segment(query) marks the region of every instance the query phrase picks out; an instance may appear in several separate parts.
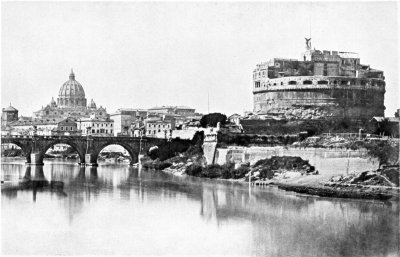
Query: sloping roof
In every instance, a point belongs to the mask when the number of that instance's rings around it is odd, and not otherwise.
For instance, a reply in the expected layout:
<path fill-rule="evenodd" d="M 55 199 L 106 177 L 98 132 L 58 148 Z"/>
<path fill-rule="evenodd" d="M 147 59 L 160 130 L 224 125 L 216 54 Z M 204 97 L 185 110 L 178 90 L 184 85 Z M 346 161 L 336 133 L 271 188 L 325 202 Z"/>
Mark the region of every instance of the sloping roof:
<path fill-rule="evenodd" d="M 370 121 L 374 120 L 378 122 L 382 122 L 385 118 L 385 117 L 374 116 Z"/>
<path fill-rule="evenodd" d="M 108 118 L 97 117 L 93 118 L 82 118 L 76 121 L 79 122 L 89 122 L 87 121 L 92 122 L 114 122 L 114 120 Z"/>
<path fill-rule="evenodd" d="M 195 108 L 192 108 L 188 106 L 163 106 L 159 107 L 161 106 L 157 106 L 155 107 L 150 108 L 147 110 L 151 110 L 166 109 L 186 109 L 195 110 Z"/>
<path fill-rule="evenodd" d="M 370 121 L 374 120 L 378 122 L 383 122 L 384 120 L 388 120 L 390 122 L 400 122 L 400 119 L 396 117 L 382 117 L 376 116 L 374 117 L 370 120 Z"/>
<path fill-rule="evenodd" d="M 236 113 L 231 115 L 227 118 L 229 119 L 237 117 L 241 117 L 242 116 Z"/>
<path fill-rule="evenodd" d="M 11 107 L 11 103 L 9 107 L 8 105 L 8 107 L 3 109 L 3 111 L 10 112 L 19 111 L 17 109 L 12 106 Z"/>
<path fill-rule="evenodd" d="M 25 126 L 44 125 L 55 125 L 64 120 L 63 118 L 59 119 L 43 119 L 25 120 L 20 120 L 10 123 L 10 126 Z"/>

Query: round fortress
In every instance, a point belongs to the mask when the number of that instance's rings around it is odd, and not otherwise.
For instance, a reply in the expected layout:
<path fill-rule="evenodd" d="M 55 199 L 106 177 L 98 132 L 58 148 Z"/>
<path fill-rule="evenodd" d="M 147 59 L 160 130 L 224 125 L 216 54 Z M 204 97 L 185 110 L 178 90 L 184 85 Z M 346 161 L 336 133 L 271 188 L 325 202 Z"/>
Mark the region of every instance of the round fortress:
<path fill-rule="evenodd" d="M 348 118 L 354 120 L 363 120 L 370 119 L 374 116 L 384 116 L 384 103 L 385 85 L 383 71 L 371 69 L 369 65 L 360 64 L 358 54 L 345 52 L 311 50 L 308 44 L 302 61 L 277 58 L 265 63 L 258 64 L 253 73 L 253 82 L 254 112 L 260 116 L 273 116 L 288 119 L 314 119 L 337 118 Z"/>

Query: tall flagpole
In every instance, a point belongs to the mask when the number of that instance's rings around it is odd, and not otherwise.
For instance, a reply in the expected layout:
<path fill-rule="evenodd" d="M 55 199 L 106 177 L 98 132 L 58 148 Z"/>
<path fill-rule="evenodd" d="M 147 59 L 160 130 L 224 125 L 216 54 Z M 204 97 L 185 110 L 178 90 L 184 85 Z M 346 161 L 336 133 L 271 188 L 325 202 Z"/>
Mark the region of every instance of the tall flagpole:
<path fill-rule="evenodd" d="M 208 115 L 210 113 L 209 106 L 209 91 L 208 94 Z"/>

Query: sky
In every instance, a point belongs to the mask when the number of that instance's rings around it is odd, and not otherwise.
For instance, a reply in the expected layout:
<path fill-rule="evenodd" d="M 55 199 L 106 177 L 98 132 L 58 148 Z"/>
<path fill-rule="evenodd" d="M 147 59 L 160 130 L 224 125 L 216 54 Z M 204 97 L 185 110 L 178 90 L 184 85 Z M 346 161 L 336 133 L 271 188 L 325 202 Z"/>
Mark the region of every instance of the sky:
<path fill-rule="evenodd" d="M 399 106 L 399 35 L 398 4 L 393 2 L 191 2 L 187 3 L 161 2 L 1 2 L 1 107 L 7 107 L 10 103 L 19 110 L 20 115 L 30 116 L 33 112 L 50 103 L 52 97 L 57 98 L 59 89 L 68 78 L 72 67 L 77 81 L 83 85 L 88 103 L 92 99 L 111 113 L 120 108 L 147 108 L 164 105 L 182 105 L 194 107 L 199 112 L 219 112 L 229 115 L 253 109 L 252 96 L 252 72 L 257 64 L 275 57 L 300 59 L 305 47 L 304 37 L 312 36 L 312 46 L 320 50 L 350 51 L 359 53 L 362 63 L 384 71 L 386 79 L 386 92 L 385 96 L 386 116 L 392 116 Z"/>

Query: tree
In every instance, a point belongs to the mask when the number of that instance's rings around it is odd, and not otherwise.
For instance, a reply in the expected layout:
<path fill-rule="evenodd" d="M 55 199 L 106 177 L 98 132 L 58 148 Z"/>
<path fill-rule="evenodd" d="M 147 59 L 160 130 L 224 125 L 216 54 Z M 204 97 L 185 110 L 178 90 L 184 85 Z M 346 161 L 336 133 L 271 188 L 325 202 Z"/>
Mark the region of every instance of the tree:
<path fill-rule="evenodd" d="M 394 164 L 398 162 L 399 160 L 399 144 L 397 143 L 391 143 L 387 141 L 370 141 L 372 142 L 364 143 L 364 146 L 367 150 L 369 155 L 378 159 L 379 163 L 379 169 L 382 165 L 387 164 Z"/>
<path fill-rule="evenodd" d="M 385 119 L 380 122 L 378 122 L 378 126 L 375 131 L 375 134 L 382 134 L 388 136 L 392 134 L 392 130 L 390 122 L 386 117 Z"/>
<path fill-rule="evenodd" d="M 200 123 L 203 128 L 210 127 L 216 127 L 218 122 L 220 122 L 220 125 L 225 125 L 227 121 L 227 119 L 226 115 L 219 113 L 211 113 L 206 115 L 205 115 L 201 118 Z"/>

